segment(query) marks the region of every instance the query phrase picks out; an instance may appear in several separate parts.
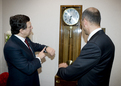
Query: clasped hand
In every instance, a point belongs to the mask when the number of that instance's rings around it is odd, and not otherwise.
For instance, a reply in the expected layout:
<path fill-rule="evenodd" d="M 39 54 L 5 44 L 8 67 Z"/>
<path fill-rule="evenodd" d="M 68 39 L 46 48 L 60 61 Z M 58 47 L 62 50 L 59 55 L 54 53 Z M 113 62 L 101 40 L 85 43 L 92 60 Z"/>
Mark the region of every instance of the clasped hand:
<path fill-rule="evenodd" d="M 68 67 L 67 63 L 60 63 L 59 66 L 59 68 L 63 67 L 64 68 Z"/>

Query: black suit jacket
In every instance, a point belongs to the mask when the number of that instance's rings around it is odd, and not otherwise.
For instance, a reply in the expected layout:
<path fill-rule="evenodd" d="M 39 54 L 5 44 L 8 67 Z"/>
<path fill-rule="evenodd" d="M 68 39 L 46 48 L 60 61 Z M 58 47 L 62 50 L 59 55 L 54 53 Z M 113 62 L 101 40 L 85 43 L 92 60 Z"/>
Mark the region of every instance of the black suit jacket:
<path fill-rule="evenodd" d="M 114 57 L 115 48 L 113 43 L 109 37 L 101 30 L 99 31 L 91 37 L 91 38 L 85 46 L 83 47 L 79 56 L 72 65 L 71 65 L 66 68 L 59 68 L 58 73 L 57 71 L 57 75 L 66 80 L 78 80 L 78 86 L 109 86 L 109 82 L 111 70 Z"/>
<path fill-rule="evenodd" d="M 35 58 L 35 56 L 34 52 L 39 51 L 41 51 L 44 47 L 46 45 L 42 45 L 35 43 L 33 43 L 28 37 L 27 39 L 29 44 L 32 49 L 33 53 L 31 53 L 31 52 L 28 48 L 21 40 L 16 37 L 17 36 L 12 35 L 10 39 L 7 42 L 4 47 L 4 55 L 7 62 L 8 66 L 9 77 L 7 82 L 7 86 L 40 86 L 39 81 L 39 79 L 37 69 L 41 67 L 41 65 L 39 59 Z"/>

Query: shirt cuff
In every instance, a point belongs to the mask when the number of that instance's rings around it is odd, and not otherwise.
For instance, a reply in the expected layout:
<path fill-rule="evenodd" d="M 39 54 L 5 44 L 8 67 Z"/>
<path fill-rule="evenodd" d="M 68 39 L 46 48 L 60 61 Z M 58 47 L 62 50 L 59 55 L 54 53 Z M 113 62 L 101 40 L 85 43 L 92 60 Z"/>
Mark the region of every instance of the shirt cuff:
<path fill-rule="evenodd" d="M 41 61 L 40 57 L 35 57 L 39 59 L 41 65 Z"/>

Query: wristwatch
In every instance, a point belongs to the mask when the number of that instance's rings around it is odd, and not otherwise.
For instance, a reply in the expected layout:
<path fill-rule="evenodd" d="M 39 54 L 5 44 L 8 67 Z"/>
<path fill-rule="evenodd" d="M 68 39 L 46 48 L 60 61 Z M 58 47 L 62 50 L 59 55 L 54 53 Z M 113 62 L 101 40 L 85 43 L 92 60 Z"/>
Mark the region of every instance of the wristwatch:
<path fill-rule="evenodd" d="M 45 46 L 45 50 L 42 52 L 47 53 L 47 51 L 46 50 L 48 46 Z"/>

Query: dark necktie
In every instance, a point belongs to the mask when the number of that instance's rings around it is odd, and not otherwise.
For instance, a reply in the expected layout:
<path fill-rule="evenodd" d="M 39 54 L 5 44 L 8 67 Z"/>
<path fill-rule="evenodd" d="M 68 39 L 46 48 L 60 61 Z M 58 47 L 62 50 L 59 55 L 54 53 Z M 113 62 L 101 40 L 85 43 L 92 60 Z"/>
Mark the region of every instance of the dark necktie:
<path fill-rule="evenodd" d="M 28 43 L 27 39 L 25 39 L 25 43 L 26 43 L 30 51 L 32 52 L 32 51 Z"/>

